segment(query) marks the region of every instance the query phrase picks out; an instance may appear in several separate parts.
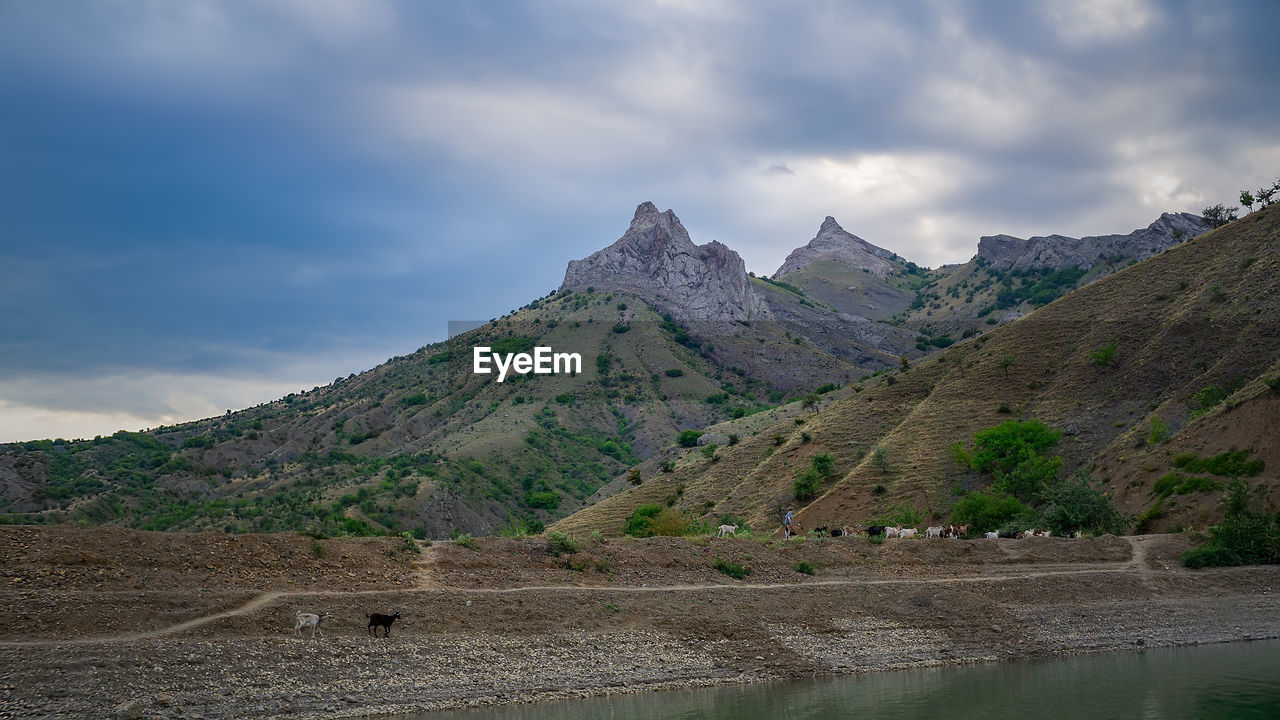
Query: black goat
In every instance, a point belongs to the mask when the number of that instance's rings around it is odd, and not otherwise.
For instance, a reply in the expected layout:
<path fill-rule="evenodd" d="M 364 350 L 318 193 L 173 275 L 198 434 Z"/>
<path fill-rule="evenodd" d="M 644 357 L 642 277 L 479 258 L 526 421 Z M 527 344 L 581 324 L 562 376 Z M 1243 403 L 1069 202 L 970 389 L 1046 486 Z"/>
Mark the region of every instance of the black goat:
<path fill-rule="evenodd" d="M 887 526 L 873 525 L 867 526 L 867 533 L 869 537 L 879 536 L 883 534 Z"/>
<path fill-rule="evenodd" d="M 370 634 L 377 638 L 377 627 L 382 627 L 384 631 L 384 637 L 389 637 L 390 628 L 393 622 L 402 616 L 398 611 L 393 611 L 393 615 L 387 615 L 376 613 L 367 615 L 369 622 L 367 628 Z"/>

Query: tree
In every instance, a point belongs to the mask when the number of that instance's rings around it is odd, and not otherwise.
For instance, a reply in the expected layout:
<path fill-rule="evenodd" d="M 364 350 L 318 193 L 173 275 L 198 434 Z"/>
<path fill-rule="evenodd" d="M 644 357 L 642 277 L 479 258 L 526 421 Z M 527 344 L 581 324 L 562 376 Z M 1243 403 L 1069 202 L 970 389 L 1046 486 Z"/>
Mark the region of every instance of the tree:
<path fill-rule="evenodd" d="M 1000 359 L 998 363 L 1003 370 L 1006 378 L 1008 377 L 1009 368 L 1015 364 L 1015 359 L 1011 356 L 1007 356 Z"/>
<path fill-rule="evenodd" d="M 803 396 L 802 402 L 802 406 L 807 409 L 813 410 L 819 404 L 820 398 L 817 392 L 810 392 Z"/>
<path fill-rule="evenodd" d="M 1057 444 L 1061 432 L 1035 419 L 1026 421 L 1011 420 L 975 434 L 975 446 L 972 457 L 972 469 L 989 474 L 995 478 L 993 489 L 1004 491 L 1023 500 L 1031 500 L 1042 490 L 1045 484 L 1056 477 L 1064 460 L 1059 456 L 1044 456 L 1044 451 Z"/>
<path fill-rule="evenodd" d="M 1242 190 L 1240 193 L 1240 203 L 1244 206 L 1252 213 L 1252 208 L 1255 202 L 1255 199 L 1251 192 L 1247 190 Z"/>
<path fill-rule="evenodd" d="M 1212 228 L 1217 228 L 1222 226 L 1237 219 L 1238 208 L 1234 207 L 1226 207 L 1221 203 L 1204 208 L 1201 212 L 1202 217 Z"/>
<path fill-rule="evenodd" d="M 1280 180 L 1277 180 L 1272 186 L 1261 188 L 1257 191 L 1257 202 L 1264 208 L 1272 204 L 1274 195 L 1280 190 Z"/>

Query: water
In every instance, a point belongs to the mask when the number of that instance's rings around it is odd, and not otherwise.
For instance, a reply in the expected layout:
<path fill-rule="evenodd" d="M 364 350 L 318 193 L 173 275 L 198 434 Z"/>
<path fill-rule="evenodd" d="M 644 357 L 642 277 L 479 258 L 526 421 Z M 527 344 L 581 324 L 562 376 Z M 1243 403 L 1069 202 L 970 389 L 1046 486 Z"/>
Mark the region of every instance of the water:
<path fill-rule="evenodd" d="M 1088 655 L 1053 660 L 945 667 L 788 682 L 616 696 L 582 700 L 414 715 L 414 720 L 659 720 L 703 719 L 716 720 L 916 720 L 996 720 L 1006 718 L 1021 720 L 1132 718 L 1137 719 L 1280 719 L 1280 640 Z"/>

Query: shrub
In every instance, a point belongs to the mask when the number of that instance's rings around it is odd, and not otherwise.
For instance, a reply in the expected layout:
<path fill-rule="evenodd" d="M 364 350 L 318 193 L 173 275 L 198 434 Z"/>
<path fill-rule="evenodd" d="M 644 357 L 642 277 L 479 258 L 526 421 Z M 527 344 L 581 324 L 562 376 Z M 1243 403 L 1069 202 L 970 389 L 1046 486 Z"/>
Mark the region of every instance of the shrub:
<path fill-rule="evenodd" d="M 1110 366 L 1118 349 L 1118 340 L 1114 339 L 1102 346 L 1091 354 L 1091 359 L 1093 363 L 1099 366 Z"/>
<path fill-rule="evenodd" d="M 628 332 L 632 327 L 628 324 L 622 323 L 618 323 L 613 326 L 612 331 L 615 333 L 620 334 Z"/>
<path fill-rule="evenodd" d="M 1217 475 L 1237 478 L 1242 477 L 1252 477 L 1261 473 L 1264 468 L 1264 463 L 1261 459 L 1247 460 L 1252 450 L 1241 450 L 1239 451 L 1230 451 L 1206 458 L 1201 458 L 1192 453 L 1178 454 L 1174 459 L 1174 466 L 1187 472 L 1194 473 L 1202 472 Z"/>
<path fill-rule="evenodd" d="M 453 538 L 456 545 L 477 551 L 480 549 L 478 542 L 468 533 L 456 533 Z"/>
<path fill-rule="evenodd" d="M 577 543 L 562 532 L 552 532 L 547 534 L 548 544 L 548 551 L 553 555 L 557 557 L 568 554 L 574 554 L 579 552 L 579 547 Z"/>
<path fill-rule="evenodd" d="M 958 500 L 952 510 L 952 520 L 958 524 L 970 524 L 970 532 L 986 532 L 998 529 L 1010 521 L 1028 512 L 1027 506 L 1012 496 L 1001 492 L 987 493 L 973 490 Z"/>
<path fill-rule="evenodd" d="M 802 501 L 812 500 L 816 495 L 823 478 L 820 474 L 811 467 L 805 469 L 793 483 L 793 493 L 796 499 Z"/>
<path fill-rule="evenodd" d="M 1074 480 L 1066 481 L 1050 487 L 1042 494 L 1046 504 L 1042 512 L 1043 522 L 1055 535 L 1068 536 L 1077 531 L 1089 531 L 1096 534 L 1121 534 L 1129 525 L 1129 519 L 1118 510 L 1108 497 L 1092 484 L 1092 477 L 1081 475 Z"/>
<path fill-rule="evenodd" d="M 674 378 L 684 376 L 684 371 L 679 368 L 670 368 L 665 371 L 665 376 Z"/>
<path fill-rule="evenodd" d="M 1060 432 L 1037 420 L 1020 421 L 1010 420 L 975 434 L 975 446 L 972 456 L 972 469 L 994 476 L 993 489 L 1006 492 L 1024 501 L 1028 501 L 1037 495 L 1047 482 L 1055 478 L 1062 464 L 1061 456 L 1045 456 L 1042 452 L 1058 442 Z"/>
<path fill-rule="evenodd" d="M 561 497 L 559 493 L 553 490 L 543 490 L 529 493 L 526 498 L 527 506 L 534 508 L 539 508 L 549 510 L 554 510 L 558 508 L 561 501 Z"/>
<path fill-rule="evenodd" d="M 1190 568 L 1263 564 L 1280 564 L 1280 516 L 1263 514 L 1252 511 L 1249 506 L 1250 488 L 1246 481 L 1237 479 L 1229 485 L 1223 501 L 1226 517 L 1222 523 L 1210 529 L 1208 539 L 1201 545 L 1186 552 L 1182 558 L 1182 563 Z"/>
<path fill-rule="evenodd" d="M 627 520 L 624 526 L 623 532 L 637 538 L 657 536 L 679 536 L 685 534 L 689 524 L 687 520 L 678 512 L 673 509 L 658 503 L 652 503 L 639 506 Z"/>
<path fill-rule="evenodd" d="M 698 440 L 704 432 L 697 430 L 685 430 L 680 433 L 677 438 L 677 443 L 680 447 L 691 448 L 696 446 Z"/>
<path fill-rule="evenodd" d="M 834 471 L 834 458 L 828 453 L 819 453 L 812 458 L 811 463 L 812 468 L 825 478 L 831 476 Z"/>
<path fill-rule="evenodd" d="M 816 574 L 817 567 L 811 563 L 806 561 L 802 561 L 793 566 L 796 572 L 812 576 Z"/>
<path fill-rule="evenodd" d="M 1157 417 L 1150 417 L 1150 429 L 1148 439 L 1148 445 L 1153 446 L 1164 442 L 1170 437 L 1171 433 L 1167 424 Z"/>
<path fill-rule="evenodd" d="M 407 396 L 401 400 L 402 405 L 408 407 L 427 404 L 428 400 L 424 392 L 419 392 Z"/>
<path fill-rule="evenodd" d="M 716 558 L 713 563 L 713 567 L 718 571 L 731 577 L 737 579 L 742 579 L 751 574 L 752 570 L 739 564 L 728 561 L 721 558 Z"/>
<path fill-rule="evenodd" d="M 632 485 L 640 485 L 642 482 L 642 478 L 639 469 L 633 469 L 628 473 L 627 478 L 628 482 Z"/>
<path fill-rule="evenodd" d="M 204 435 L 200 435 L 186 439 L 182 444 L 182 448 L 207 448 L 214 445 L 214 440 L 212 437 Z"/>

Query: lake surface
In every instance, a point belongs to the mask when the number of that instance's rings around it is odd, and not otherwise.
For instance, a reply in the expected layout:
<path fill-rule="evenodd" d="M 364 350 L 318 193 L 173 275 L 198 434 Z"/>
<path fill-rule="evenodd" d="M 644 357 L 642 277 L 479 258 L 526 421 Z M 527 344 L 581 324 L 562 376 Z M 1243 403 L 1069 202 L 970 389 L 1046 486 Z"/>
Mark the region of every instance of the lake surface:
<path fill-rule="evenodd" d="M 1095 654 L 1053 660 L 929 668 L 800 681 L 624 695 L 572 701 L 414 715 L 418 720 L 592 720 L 596 719 L 831 720 L 848 718 L 856 720 L 989 720 L 1007 718 L 1022 720 L 1131 718 L 1144 719 L 1280 719 L 1280 640 Z"/>

